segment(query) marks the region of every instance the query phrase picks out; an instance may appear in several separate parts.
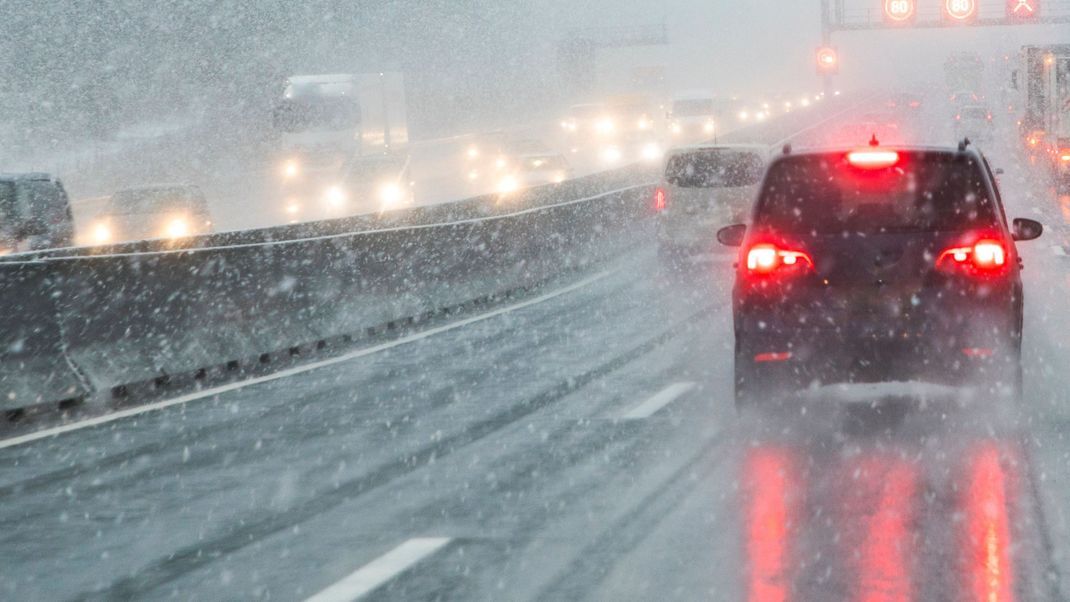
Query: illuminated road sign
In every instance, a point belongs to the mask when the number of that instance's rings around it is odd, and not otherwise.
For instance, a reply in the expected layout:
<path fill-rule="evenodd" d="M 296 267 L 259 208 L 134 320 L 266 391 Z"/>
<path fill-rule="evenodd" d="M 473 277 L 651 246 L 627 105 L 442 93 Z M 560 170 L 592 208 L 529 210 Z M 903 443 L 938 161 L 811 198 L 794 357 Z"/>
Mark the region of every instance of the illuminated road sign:
<path fill-rule="evenodd" d="M 884 4 L 883 13 L 885 22 L 892 25 L 900 25 L 913 23 L 916 17 L 916 0 L 884 0 Z"/>
<path fill-rule="evenodd" d="M 1020 21 L 1031 21 L 1039 18 L 1041 0 L 1007 0 L 1006 7 L 1006 15 L 1009 20 Z"/>
<path fill-rule="evenodd" d="M 977 0 L 944 0 L 944 16 L 946 20 L 955 23 L 970 23 L 976 20 L 978 15 L 978 4 Z"/>

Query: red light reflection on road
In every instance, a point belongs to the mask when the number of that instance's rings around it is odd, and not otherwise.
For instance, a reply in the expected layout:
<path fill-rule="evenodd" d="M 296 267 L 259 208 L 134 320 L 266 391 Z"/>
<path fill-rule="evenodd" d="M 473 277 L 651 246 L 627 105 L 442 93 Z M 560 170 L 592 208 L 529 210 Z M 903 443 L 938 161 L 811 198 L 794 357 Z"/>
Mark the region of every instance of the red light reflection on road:
<path fill-rule="evenodd" d="M 990 444 L 977 449 L 968 468 L 968 482 L 964 497 L 965 526 L 964 559 L 967 565 L 964 575 L 967 580 L 966 589 L 977 602 L 1008 602 L 1014 600 L 1013 587 L 1014 577 L 1010 554 L 1011 541 L 1010 522 L 1008 517 L 1007 494 L 1012 480 L 1005 472 L 1000 460 L 1000 451 L 996 445 Z"/>
<path fill-rule="evenodd" d="M 854 572 L 857 576 L 852 599 L 867 602 L 907 602 L 913 599 L 913 567 L 915 551 L 912 531 L 916 515 L 915 495 L 918 485 L 917 467 L 905 459 L 889 455 L 864 457 L 855 462 L 848 463 L 852 478 L 843 480 L 847 514 L 844 521 L 862 521 L 861 540 L 857 546 L 850 545 L 850 550 L 857 550 Z"/>
<path fill-rule="evenodd" d="M 800 494 L 794 459 L 786 449 L 770 448 L 756 448 L 749 452 L 743 466 L 743 501 L 746 520 L 746 549 L 748 564 L 748 600 L 752 602 L 787 602 L 791 590 L 792 568 L 790 544 L 796 516 L 795 502 Z"/>

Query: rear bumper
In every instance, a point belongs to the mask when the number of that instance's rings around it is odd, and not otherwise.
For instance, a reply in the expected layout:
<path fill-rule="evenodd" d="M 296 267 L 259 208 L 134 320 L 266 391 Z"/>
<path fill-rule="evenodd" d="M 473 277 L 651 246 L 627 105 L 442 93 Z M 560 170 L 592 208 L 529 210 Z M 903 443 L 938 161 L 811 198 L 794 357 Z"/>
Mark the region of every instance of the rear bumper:
<path fill-rule="evenodd" d="M 803 327 L 756 315 L 736 317 L 736 353 L 737 371 L 759 377 L 768 385 L 789 389 L 841 382 L 860 382 L 921 381 L 957 386 L 973 383 L 980 378 L 1006 376 L 1006 368 L 1015 366 L 1019 358 L 1020 338 L 1018 323 L 1011 312 L 977 312 L 910 322 L 853 320 L 845 322 L 838 327 L 830 325 Z"/>

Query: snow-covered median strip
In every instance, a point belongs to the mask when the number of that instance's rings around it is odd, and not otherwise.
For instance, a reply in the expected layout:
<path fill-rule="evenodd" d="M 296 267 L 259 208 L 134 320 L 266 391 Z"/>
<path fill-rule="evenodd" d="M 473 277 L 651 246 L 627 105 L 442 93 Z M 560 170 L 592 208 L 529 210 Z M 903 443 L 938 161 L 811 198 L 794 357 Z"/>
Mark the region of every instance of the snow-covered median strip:
<path fill-rule="evenodd" d="M 570 285 L 535 298 L 441 326 L 431 328 L 380 344 L 360 349 L 335 357 L 283 370 L 267 375 L 248 379 L 199 391 L 167 400 L 163 400 L 65 425 L 46 429 L 0 441 L 0 450 L 82 429 L 96 426 L 218 395 L 251 386 L 287 378 L 360 358 L 462 327 L 547 301 L 585 287 L 610 275 L 617 270 L 606 270 Z"/>
<path fill-rule="evenodd" d="M 306 602 L 351 602 L 359 599 L 372 592 L 429 556 L 444 548 L 451 540 L 447 538 L 415 538 L 407 541 L 324 590 L 307 599 Z"/>

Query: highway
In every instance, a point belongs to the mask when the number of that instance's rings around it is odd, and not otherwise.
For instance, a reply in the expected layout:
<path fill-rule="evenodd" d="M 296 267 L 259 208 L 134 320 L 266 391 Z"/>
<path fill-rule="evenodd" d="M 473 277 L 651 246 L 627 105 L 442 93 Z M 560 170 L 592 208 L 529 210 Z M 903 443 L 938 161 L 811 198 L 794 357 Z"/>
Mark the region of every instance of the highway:
<path fill-rule="evenodd" d="M 651 232 L 635 240 L 629 253 L 580 272 L 567 272 L 525 296 L 387 336 L 367 346 L 243 383 L 233 383 L 140 405 L 88 422 L 37 424 L 0 442 L 1 593 L 7 599 L 283 599 L 690 600 L 979 599 L 1066 600 L 1070 565 L 1070 456 L 1067 363 L 1070 198 L 1056 198 L 1010 150 L 997 144 L 989 154 L 1003 174 L 1004 200 L 1016 215 L 1039 216 L 1050 228 L 1040 243 L 1021 245 L 1026 263 L 1026 396 L 1018 407 L 985 403 L 913 409 L 900 421 L 847 414 L 831 398 L 789 417 L 737 411 L 732 402 L 732 333 L 729 295 L 733 256 L 723 252 L 680 267 L 659 263 Z"/>

